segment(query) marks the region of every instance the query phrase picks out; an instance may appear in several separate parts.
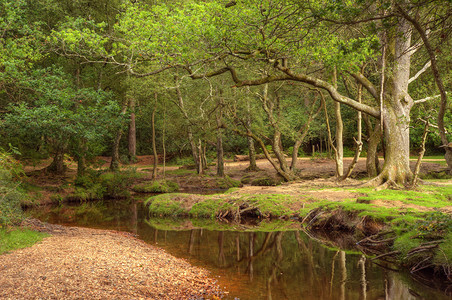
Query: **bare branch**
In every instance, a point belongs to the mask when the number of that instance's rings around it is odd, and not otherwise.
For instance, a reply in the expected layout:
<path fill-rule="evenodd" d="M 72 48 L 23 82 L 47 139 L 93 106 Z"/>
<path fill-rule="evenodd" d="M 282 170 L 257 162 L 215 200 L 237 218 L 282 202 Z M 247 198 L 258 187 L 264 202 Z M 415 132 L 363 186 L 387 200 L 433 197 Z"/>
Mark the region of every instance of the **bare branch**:
<path fill-rule="evenodd" d="M 414 104 L 416 104 L 426 102 L 430 100 L 436 99 L 437 98 L 442 96 L 440 95 L 434 95 L 436 96 L 427 97 L 422 99 L 416 100 L 415 99 Z"/>
<path fill-rule="evenodd" d="M 412 83 L 414 81 L 428 69 L 431 65 L 431 60 L 429 60 L 423 67 L 423 68 L 416 73 L 413 77 L 409 79 L 408 84 Z"/>

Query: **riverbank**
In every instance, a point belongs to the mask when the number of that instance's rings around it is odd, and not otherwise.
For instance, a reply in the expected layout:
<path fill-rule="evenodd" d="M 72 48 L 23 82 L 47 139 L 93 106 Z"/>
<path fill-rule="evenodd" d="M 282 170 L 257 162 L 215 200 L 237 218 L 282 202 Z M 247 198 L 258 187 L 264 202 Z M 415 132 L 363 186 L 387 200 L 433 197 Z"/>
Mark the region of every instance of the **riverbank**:
<path fill-rule="evenodd" d="M 166 194 L 151 197 L 146 201 L 150 215 L 160 216 L 220 219 L 229 222 L 241 222 L 245 220 L 267 220 L 282 219 L 297 222 L 299 226 L 319 238 L 325 243 L 340 248 L 352 247 L 369 255 L 395 264 L 414 273 L 428 268 L 452 283 L 452 186 L 449 181 L 435 184 L 425 185 L 413 190 L 386 190 L 378 191 L 368 188 L 361 188 L 354 182 L 349 182 L 351 186 L 338 186 L 335 181 L 327 179 L 293 183 L 274 187 L 246 187 L 238 189 L 231 189 L 224 194 L 207 195 L 185 194 L 180 193 Z"/>
<path fill-rule="evenodd" d="M 179 299 L 210 297 L 214 298 L 220 291 L 214 280 L 210 278 L 207 271 L 193 266 L 181 259 L 171 256 L 163 250 L 150 245 L 127 233 L 47 224 L 34 219 L 25 222 L 22 226 L 50 234 L 39 243 L 27 248 L 17 250 L 7 254 L 0 255 L 0 299 L 50 298 L 79 299 Z"/>

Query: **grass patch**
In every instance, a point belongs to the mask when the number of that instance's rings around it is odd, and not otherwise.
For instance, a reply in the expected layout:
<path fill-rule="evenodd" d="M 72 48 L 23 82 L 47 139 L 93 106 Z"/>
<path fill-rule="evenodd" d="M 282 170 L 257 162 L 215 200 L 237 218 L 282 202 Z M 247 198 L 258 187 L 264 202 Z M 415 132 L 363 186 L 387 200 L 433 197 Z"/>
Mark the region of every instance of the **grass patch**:
<path fill-rule="evenodd" d="M 166 174 L 171 175 L 181 176 L 192 175 L 197 174 L 196 170 L 182 169 L 178 168 L 180 169 L 170 170 L 166 171 Z"/>
<path fill-rule="evenodd" d="M 17 229 L 10 231 L 5 230 L 7 229 L 0 229 L 0 254 L 6 253 L 14 250 L 32 246 L 34 244 L 40 241 L 45 237 L 49 235 L 47 234 L 38 232 L 27 229 Z"/>
<path fill-rule="evenodd" d="M 164 216 L 176 217 L 180 216 L 184 216 L 188 215 L 188 211 L 182 206 L 183 200 L 184 198 L 189 197 L 189 194 L 173 193 L 168 194 L 164 194 L 148 198 L 144 204 L 149 206 L 149 211 L 151 215 L 163 217 Z"/>

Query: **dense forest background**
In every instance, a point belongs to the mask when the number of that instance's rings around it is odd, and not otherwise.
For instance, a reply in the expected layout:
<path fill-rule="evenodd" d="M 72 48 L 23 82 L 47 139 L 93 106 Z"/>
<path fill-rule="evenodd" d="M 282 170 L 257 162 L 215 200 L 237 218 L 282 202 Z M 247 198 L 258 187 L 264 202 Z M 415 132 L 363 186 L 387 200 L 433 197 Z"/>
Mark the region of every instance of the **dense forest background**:
<path fill-rule="evenodd" d="M 409 154 L 416 156 L 424 141 L 427 154 L 446 155 L 447 166 L 452 167 L 451 131 L 450 92 L 452 77 L 452 6 L 449 0 L 425 1 L 252 1 L 194 1 L 58 0 L 16 1 L 0 0 L 0 146 L 7 152 L 21 153 L 23 158 L 34 160 L 51 157 L 53 161 L 48 170 L 59 173 L 64 172 L 64 159 L 77 161 L 79 175 L 92 163 L 95 156 L 113 156 L 111 169 L 119 168 L 118 162 L 133 162 L 137 155 L 156 154 L 180 163 L 194 163 L 199 171 L 211 160 L 217 160 L 219 176 L 224 156 L 250 155 L 252 169 L 255 153 L 262 153 L 284 179 L 291 180 L 297 176 L 294 162 L 297 156 L 330 156 L 337 160 L 337 176 L 345 176 L 342 156 L 366 156 L 369 175 L 377 178 L 376 183 L 390 182 L 405 183 L 413 179 L 412 172 L 407 165 Z M 385 165 L 376 164 L 375 155 L 385 155 Z"/>

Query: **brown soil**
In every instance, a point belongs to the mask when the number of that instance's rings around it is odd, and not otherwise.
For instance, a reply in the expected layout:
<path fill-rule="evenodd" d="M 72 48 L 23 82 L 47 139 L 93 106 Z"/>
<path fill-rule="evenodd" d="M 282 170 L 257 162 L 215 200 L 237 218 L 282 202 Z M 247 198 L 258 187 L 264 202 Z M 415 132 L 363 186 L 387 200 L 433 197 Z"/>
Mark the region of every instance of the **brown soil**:
<path fill-rule="evenodd" d="M 0 299 L 189 299 L 197 299 L 208 297 L 215 299 L 220 290 L 205 270 L 192 266 L 182 259 L 176 258 L 126 233 L 46 224 L 36 220 L 28 220 L 24 225 L 33 229 L 50 233 L 52 235 L 32 247 L 19 250 L 0 256 Z"/>

